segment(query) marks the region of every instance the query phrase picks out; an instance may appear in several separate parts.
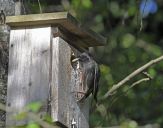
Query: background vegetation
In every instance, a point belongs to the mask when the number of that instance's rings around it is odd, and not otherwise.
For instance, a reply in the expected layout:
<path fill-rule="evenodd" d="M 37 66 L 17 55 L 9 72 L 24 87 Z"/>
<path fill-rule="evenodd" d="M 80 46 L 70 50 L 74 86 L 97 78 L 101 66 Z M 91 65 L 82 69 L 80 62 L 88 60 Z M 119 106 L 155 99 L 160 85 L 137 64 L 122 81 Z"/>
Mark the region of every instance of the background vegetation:
<path fill-rule="evenodd" d="M 155 1 L 149 0 L 131 0 L 127 1 L 119 0 L 72 0 L 68 3 L 70 4 L 68 9 L 72 11 L 78 18 L 81 22 L 90 27 L 95 31 L 103 35 L 108 39 L 106 47 L 100 47 L 96 48 L 96 56 L 101 65 L 102 77 L 101 75 L 99 98 L 103 96 L 113 84 L 115 84 L 136 69 L 150 60 L 162 55 L 163 40 L 162 36 L 163 20 L 162 16 L 163 12 L 163 2 L 160 0 Z M 102 101 L 99 107 L 93 106 L 93 111 L 92 109 L 90 121 L 92 127 L 99 126 L 109 126 L 120 125 L 126 128 L 135 128 L 139 125 L 154 124 L 156 123 L 161 125 L 163 128 L 163 101 L 162 103 L 163 95 L 163 81 L 162 76 L 163 70 L 163 63 L 160 63 L 148 69 L 147 72 L 154 78 L 150 82 L 142 83 L 138 86 L 131 89 L 126 93 L 125 91 L 134 81 L 138 80 L 144 76 L 140 75 L 131 81 L 127 83 L 124 87 L 119 89 L 117 94 Z M 64 5 L 64 2 L 61 4 Z"/>

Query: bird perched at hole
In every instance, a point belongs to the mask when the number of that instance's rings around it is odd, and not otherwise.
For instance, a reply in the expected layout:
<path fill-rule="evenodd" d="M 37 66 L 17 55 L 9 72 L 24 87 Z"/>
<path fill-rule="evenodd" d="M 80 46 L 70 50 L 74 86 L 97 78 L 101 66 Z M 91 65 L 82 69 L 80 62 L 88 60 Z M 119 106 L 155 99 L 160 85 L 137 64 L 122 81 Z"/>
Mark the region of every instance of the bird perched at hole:
<path fill-rule="evenodd" d="M 92 93 L 93 96 L 95 101 L 97 102 L 97 95 L 99 87 L 99 83 L 100 73 L 99 65 L 97 63 L 89 53 L 83 52 L 83 53 L 78 56 L 80 57 L 78 57 L 71 61 L 73 61 L 73 62 L 77 61 L 79 62 L 81 66 L 82 78 L 83 85 L 87 87 L 88 88 L 86 92 L 85 91 L 85 95 L 78 101 L 83 101 Z"/>
<path fill-rule="evenodd" d="M 1 10 L 0 15 L 0 22 L 1 24 L 5 24 L 6 22 L 6 16 L 3 10 Z"/>

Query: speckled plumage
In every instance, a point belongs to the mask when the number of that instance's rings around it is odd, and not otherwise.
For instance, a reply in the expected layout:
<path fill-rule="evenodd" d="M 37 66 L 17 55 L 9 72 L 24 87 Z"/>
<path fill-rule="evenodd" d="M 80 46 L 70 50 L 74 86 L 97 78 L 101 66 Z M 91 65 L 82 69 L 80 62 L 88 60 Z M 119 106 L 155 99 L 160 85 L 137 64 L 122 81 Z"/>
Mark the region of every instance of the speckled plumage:
<path fill-rule="evenodd" d="M 98 82 L 99 84 L 100 72 L 99 65 L 97 63 L 89 53 L 84 52 L 84 54 L 83 52 L 80 56 L 79 54 L 79 62 L 81 65 L 81 71 L 83 76 L 82 77 L 83 81 L 82 79 L 83 85 L 87 87 L 87 90 L 85 94 L 81 99 L 80 101 L 83 101 L 84 100 L 92 93 L 93 96 L 96 102 L 97 102 L 97 95 L 99 86 Z"/>

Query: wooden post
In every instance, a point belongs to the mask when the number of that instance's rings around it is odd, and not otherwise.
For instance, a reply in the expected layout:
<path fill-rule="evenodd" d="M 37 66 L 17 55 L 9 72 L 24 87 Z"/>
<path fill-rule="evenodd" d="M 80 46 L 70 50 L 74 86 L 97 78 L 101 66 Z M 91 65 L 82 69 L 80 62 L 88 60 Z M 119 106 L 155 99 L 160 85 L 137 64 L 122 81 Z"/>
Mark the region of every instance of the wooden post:
<path fill-rule="evenodd" d="M 65 12 L 61 12 L 59 13 L 35 14 L 31 15 L 11 16 L 7 17 L 7 23 L 11 28 L 10 38 L 9 59 L 8 85 L 7 106 L 14 111 L 7 112 L 6 126 L 19 126 L 28 123 L 31 119 L 21 120 L 17 120 L 13 117 L 23 110 L 25 106 L 32 102 L 41 102 L 43 106 L 39 113 L 42 117 L 45 113 L 49 113 L 51 116 L 53 121 L 57 123 L 59 126 L 64 127 L 89 128 L 89 98 L 83 103 L 78 103 L 76 99 L 76 94 L 75 90 L 76 86 L 79 86 L 79 80 L 78 73 L 72 68 L 71 62 L 72 52 L 75 54 L 80 54 L 84 50 L 86 50 L 90 47 L 104 45 L 105 39 L 90 30 L 86 29 L 77 22 L 69 13 Z"/>
<path fill-rule="evenodd" d="M 22 13 L 22 4 L 20 0 L 16 0 L 15 3 L 15 15 L 21 15 Z"/>

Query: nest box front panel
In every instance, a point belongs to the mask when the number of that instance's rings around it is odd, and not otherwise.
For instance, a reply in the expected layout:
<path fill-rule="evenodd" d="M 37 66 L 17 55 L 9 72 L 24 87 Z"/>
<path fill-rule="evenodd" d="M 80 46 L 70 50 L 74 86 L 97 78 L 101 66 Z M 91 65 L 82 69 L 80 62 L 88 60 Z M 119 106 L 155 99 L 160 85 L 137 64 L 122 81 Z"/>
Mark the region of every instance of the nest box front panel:
<path fill-rule="evenodd" d="M 51 27 L 40 27 L 42 28 L 36 27 L 25 27 L 27 28 L 13 29 L 12 29 L 10 33 L 9 62 L 8 80 L 7 99 L 7 105 L 11 112 L 7 112 L 6 124 L 10 126 L 26 124 L 27 120 L 17 120 L 15 116 L 21 112 L 29 103 L 36 102 L 41 102 L 41 103 L 43 107 L 42 112 L 45 112 L 47 108 L 46 104 L 48 98 L 49 82 L 50 76 L 49 78 L 50 62 L 50 47 L 51 31 Z"/>

